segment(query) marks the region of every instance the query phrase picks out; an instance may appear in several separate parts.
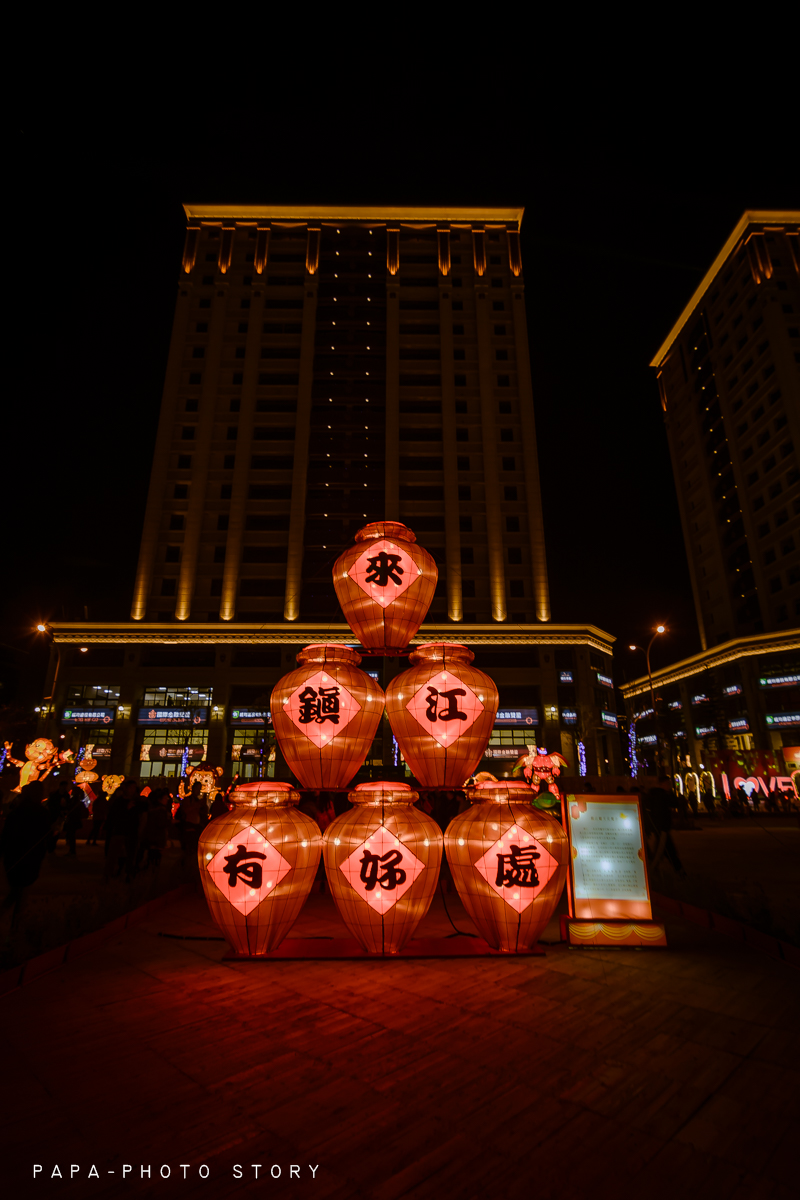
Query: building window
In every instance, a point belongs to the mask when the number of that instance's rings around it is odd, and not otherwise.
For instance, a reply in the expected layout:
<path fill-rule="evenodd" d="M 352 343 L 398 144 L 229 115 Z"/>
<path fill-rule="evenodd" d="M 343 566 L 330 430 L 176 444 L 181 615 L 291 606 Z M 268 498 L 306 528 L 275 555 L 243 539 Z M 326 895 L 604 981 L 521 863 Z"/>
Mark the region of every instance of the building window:
<path fill-rule="evenodd" d="M 508 351 L 504 349 L 498 349 L 495 353 L 496 360 L 503 361 L 508 361 Z"/>
<path fill-rule="evenodd" d="M 470 565 L 474 565 L 474 548 L 462 546 L 460 549 L 460 555 L 462 564 Z"/>
<path fill-rule="evenodd" d="M 454 360 L 460 361 L 465 360 L 466 356 L 466 351 L 461 348 L 454 348 L 453 353 Z"/>
<path fill-rule="evenodd" d="M 469 485 L 458 485 L 458 497 L 459 501 L 471 501 L 471 489 Z"/>
<path fill-rule="evenodd" d="M 475 585 L 475 579 L 462 579 L 462 597 L 470 599 L 474 599 L 476 594 Z"/>
<path fill-rule="evenodd" d="M 514 435 L 513 430 L 506 428 L 501 428 L 500 433 L 500 440 L 503 442 L 514 442 Z"/>
<path fill-rule="evenodd" d="M 453 336 L 464 336 L 464 328 L 463 324 L 453 324 Z"/>
<path fill-rule="evenodd" d="M 456 440 L 464 442 L 469 440 L 469 429 L 462 427 L 457 427 L 456 432 Z"/>
<path fill-rule="evenodd" d="M 782 590 L 783 585 L 780 576 L 772 578 L 769 584 L 771 593 L 774 594 Z"/>
<path fill-rule="evenodd" d="M 198 405 L 199 403 L 197 398 L 188 398 L 185 403 L 185 411 L 194 413 L 198 411 Z"/>
<path fill-rule="evenodd" d="M 511 414 L 512 410 L 511 401 L 500 401 L 498 405 L 500 415 Z"/>
<path fill-rule="evenodd" d="M 182 455 L 184 454 L 178 456 L 177 465 L 178 469 L 185 470 L 191 469 L 192 459 L 191 455 Z"/>
<path fill-rule="evenodd" d="M 192 359 L 200 359 L 204 358 L 205 348 L 197 346 L 193 348 L 192 355 Z"/>
<path fill-rule="evenodd" d="M 468 408 L 467 401 L 463 400 L 455 400 L 455 412 L 459 414 L 467 414 Z"/>
<path fill-rule="evenodd" d="M 232 485 L 228 484 L 222 484 L 220 488 L 220 500 L 230 500 L 232 495 Z"/>
<path fill-rule="evenodd" d="M 457 387 L 466 387 L 467 383 L 466 375 L 462 374 L 456 374 L 454 377 L 454 385 Z"/>
<path fill-rule="evenodd" d="M 235 357 L 238 359 L 245 359 L 245 347 L 241 346 L 236 348 L 235 353 Z"/>
<path fill-rule="evenodd" d="M 524 580 L 520 579 L 512 579 L 509 583 L 509 593 L 511 597 L 516 598 L 524 597 L 525 593 L 524 588 Z"/>
<path fill-rule="evenodd" d="M 506 326 L 502 324 L 494 324 L 494 334 L 497 336 L 506 336 Z"/>
<path fill-rule="evenodd" d="M 494 312 L 499 312 L 504 311 L 505 305 L 503 301 L 492 301 L 492 308 Z"/>
<path fill-rule="evenodd" d="M 161 583 L 161 596 L 166 597 L 171 597 L 175 595 L 176 589 L 176 580 L 172 578 L 170 579 L 163 579 Z"/>
<path fill-rule="evenodd" d="M 226 440 L 236 440 L 238 435 L 238 426 L 228 426 L 226 434 Z"/>
<path fill-rule="evenodd" d="M 177 484 L 174 488 L 174 499 L 184 499 L 188 498 L 188 485 L 184 484 Z"/>
<path fill-rule="evenodd" d="M 247 334 L 249 326 L 247 321 L 238 323 L 238 332 L 241 334 Z"/>
<path fill-rule="evenodd" d="M 229 523 L 229 518 L 227 514 L 219 514 L 217 520 L 217 531 L 227 531 Z"/>
<path fill-rule="evenodd" d="M 506 531 L 510 533 L 520 533 L 520 521 L 518 516 L 506 516 Z"/>
<path fill-rule="evenodd" d="M 189 382 L 190 386 L 197 386 L 201 384 L 201 375 L 198 373 L 190 373 L 189 378 Z"/>
<path fill-rule="evenodd" d="M 459 528 L 461 532 L 472 532 L 472 518 L 467 516 L 459 516 Z"/>
<path fill-rule="evenodd" d="M 234 469 L 235 465 L 235 456 L 231 454 L 232 455 L 225 455 L 223 459 L 223 469 L 228 470 Z"/>
<path fill-rule="evenodd" d="M 195 436 L 195 426 L 189 426 L 184 428 L 183 426 L 181 436 L 182 440 L 193 440 Z"/>
<path fill-rule="evenodd" d="M 510 565 L 522 565 L 522 549 L 519 547 L 510 547 L 508 550 L 508 561 Z"/>
<path fill-rule="evenodd" d="M 171 563 L 177 563 L 180 559 L 180 546 L 167 546 L 165 552 L 165 561 Z"/>
<path fill-rule="evenodd" d="M 184 529 L 184 516 L 180 514 L 171 514 L 169 524 L 169 529 L 173 531 Z"/>
<path fill-rule="evenodd" d="M 226 546 L 224 545 L 218 545 L 214 547 L 214 552 L 213 561 L 216 563 L 225 563 Z"/>
<path fill-rule="evenodd" d="M 510 377 L 507 375 L 497 375 L 497 387 L 510 387 Z"/>
<path fill-rule="evenodd" d="M 508 471 L 512 472 L 516 470 L 515 459 L 512 457 L 502 457 L 502 468 L 504 471 Z"/>
<path fill-rule="evenodd" d="M 230 400 L 229 411 L 233 413 L 238 413 L 240 410 L 240 398 L 237 397 Z"/>
<path fill-rule="evenodd" d="M 470 471 L 470 460 L 468 457 L 460 456 L 457 459 L 457 469 L 460 471 Z"/>

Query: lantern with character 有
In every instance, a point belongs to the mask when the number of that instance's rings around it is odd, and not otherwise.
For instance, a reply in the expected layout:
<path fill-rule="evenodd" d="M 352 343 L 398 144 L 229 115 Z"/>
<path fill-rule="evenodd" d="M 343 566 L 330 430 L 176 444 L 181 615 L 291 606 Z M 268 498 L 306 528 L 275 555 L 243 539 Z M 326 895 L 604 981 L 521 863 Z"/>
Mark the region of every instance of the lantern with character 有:
<path fill-rule="evenodd" d="M 377 782 L 361 784 L 347 795 L 354 808 L 336 818 L 324 832 L 323 844 L 326 873 L 335 903 L 348 928 L 366 951 L 375 954 L 398 954 L 430 907 L 437 883 L 442 853 L 442 834 L 434 820 L 413 806 L 419 795 L 404 783 Z"/>
<path fill-rule="evenodd" d="M 533 807 L 531 787 L 521 781 L 485 782 L 467 790 L 472 807 L 452 820 L 445 833 L 445 848 L 453 879 L 462 903 L 480 933 L 491 947 L 505 953 L 521 953 L 533 947 L 556 909 L 566 879 L 569 857 L 568 839 L 560 823 L 548 813 Z"/>
<path fill-rule="evenodd" d="M 272 781 L 243 783 L 229 797 L 234 809 L 208 822 L 198 841 L 198 858 L 203 886 L 212 917 L 235 953 L 243 957 L 259 957 L 276 948 L 292 928 L 313 884 L 321 855 L 321 833 L 316 822 L 296 808 L 301 795 L 288 784 Z"/>
<path fill-rule="evenodd" d="M 365 649 L 390 655 L 403 653 L 425 618 L 433 598 L 439 572 L 432 556 L 417 544 L 414 533 L 400 522 L 372 522 L 357 532 L 356 543 L 338 558 L 333 569 L 334 587 L 345 618 Z"/>
<path fill-rule="evenodd" d="M 448 643 L 429 643 L 418 646 L 409 656 L 410 669 L 395 677 L 387 688 L 386 701 L 387 713 L 393 732 L 408 765 L 421 784 L 433 788 L 459 788 L 476 769 L 490 740 L 498 705 L 498 690 L 490 677 L 471 665 L 475 656 L 466 646 Z"/>
<path fill-rule="evenodd" d="M 306 646 L 297 656 L 300 667 L 282 678 L 274 688 L 271 699 L 273 725 L 279 746 L 287 762 L 304 787 L 311 789 L 338 789 L 346 787 L 366 758 L 379 725 L 384 706 L 384 694 L 377 682 L 357 667 L 362 658 L 355 650 L 339 644 L 324 643 Z"/>

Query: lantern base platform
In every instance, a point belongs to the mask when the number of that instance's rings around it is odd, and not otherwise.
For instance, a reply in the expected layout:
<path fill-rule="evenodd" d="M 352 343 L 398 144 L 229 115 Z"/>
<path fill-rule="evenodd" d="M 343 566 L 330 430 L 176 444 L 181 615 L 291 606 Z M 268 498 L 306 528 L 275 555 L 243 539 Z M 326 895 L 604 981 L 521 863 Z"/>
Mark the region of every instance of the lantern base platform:
<path fill-rule="evenodd" d="M 599 919 L 595 920 L 561 916 L 562 940 L 567 941 L 570 948 L 577 947 L 594 948 L 625 947 L 630 948 L 653 947 L 665 948 L 667 944 L 666 933 L 663 923 L 657 921 L 640 919 Z"/>
<path fill-rule="evenodd" d="M 228 952 L 221 961 L 247 961 L 251 962 L 285 960 L 387 959 L 452 958 L 492 957 L 514 959 L 521 957 L 544 956 L 545 952 L 538 944 L 526 951 L 507 953 L 492 949 L 483 939 L 468 937 L 428 938 L 412 940 L 397 954 L 374 954 L 366 952 L 355 939 L 339 938 L 301 938 L 284 940 L 278 948 L 264 955 L 244 955 Z"/>

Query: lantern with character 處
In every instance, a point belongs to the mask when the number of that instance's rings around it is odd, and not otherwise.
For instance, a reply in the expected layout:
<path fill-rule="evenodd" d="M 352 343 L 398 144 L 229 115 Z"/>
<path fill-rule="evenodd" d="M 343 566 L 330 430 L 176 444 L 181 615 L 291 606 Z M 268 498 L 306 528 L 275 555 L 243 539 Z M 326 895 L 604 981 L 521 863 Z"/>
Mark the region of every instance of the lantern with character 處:
<path fill-rule="evenodd" d="M 484 782 L 467 790 L 472 807 L 452 820 L 444 834 L 447 858 L 459 897 L 480 933 L 492 948 L 508 953 L 524 952 L 534 945 L 556 909 L 566 879 L 569 851 L 567 835 L 555 817 L 533 806 L 531 788 L 521 781 Z"/>
<path fill-rule="evenodd" d="M 466 646 L 448 643 L 429 643 L 418 646 L 409 656 L 410 669 L 395 677 L 387 688 L 386 707 L 393 732 L 408 765 L 417 779 L 426 787 L 450 788 L 462 786 L 478 765 L 490 740 L 498 705 L 498 690 L 490 677 L 471 665 L 475 656 Z"/>
<path fill-rule="evenodd" d="M 404 783 L 376 782 L 360 784 L 347 795 L 354 807 L 334 820 L 325 831 L 323 844 L 326 873 L 333 898 L 345 923 L 364 949 L 373 954 L 397 954 L 409 939 L 431 904 L 438 878 L 443 842 L 441 831 L 433 819 L 413 806 L 419 795 Z"/>
<path fill-rule="evenodd" d="M 297 656 L 300 666 L 277 683 L 272 693 L 271 708 L 276 738 L 286 761 L 304 787 L 311 789 L 337 789 L 346 787 L 366 758 L 378 728 L 384 707 L 384 694 L 377 682 L 357 667 L 362 658 L 355 650 L 339 644 L 323 643 L 306 646 Z"/>
<path fill-rule="evenodd" d="M 365 649 L 381 653 L 396 654 L 403 652 L 423 622 L 432 601 L 438 577 L 435 561 L 427 551 L 417 544 L 414 533 L 400 522 L 371 522 L 356 533 L 356 543 L 338 558 L 333 569 L 334 587 L 345 618 Z"/>
<path fill-rule="evenodd" d="M 277 947 L 292 927 L 311 889 L 321 857 L 321 833 L 316 822 L 296 808 L 301 795 L 288 784 L 270 781 L 241 784 L 230 794 L 233 810 L 210 821 L 199 836 L 198 851 L 201 878 L 211 916 L 237 955 L 258 958 Z"/>

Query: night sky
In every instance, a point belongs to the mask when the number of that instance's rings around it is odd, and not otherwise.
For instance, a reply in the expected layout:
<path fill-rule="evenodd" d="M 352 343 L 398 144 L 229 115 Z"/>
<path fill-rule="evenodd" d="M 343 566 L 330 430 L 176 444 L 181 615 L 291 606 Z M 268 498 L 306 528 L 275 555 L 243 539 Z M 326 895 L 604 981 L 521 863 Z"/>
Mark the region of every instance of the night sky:
<path fill-rule="evenodd" d="M 624 647 L 663 620 L 670 628 L 653 657 L 656 666 L 700 649 L 665 433 L 651 359 L 745 208 L 798 207 L 800 194 L 788 118 L 766 129 L 757 111 L 712 138 L 690 97 L 684 106 L 641 89 L 648 72 L 609 91 L 604 75 L 561 78 L 557 92 L 540 84 L 506 84 L 490 104 L 482 95 L 452 103 L 430 57 L 416 86 L 389 102 L 361 95 L 357 73 L 326 98 L 325 81 L 310 82 L 282 103 L 276 83 L 218 100 L 173 94 L 134 100 L 40 105 L 15 118 L 13 145 L 20 209 L 9 225 L 19 326 L 9 353 L 20 369 L 3 426 L 6 582 L 1 594 L 3 693 L 10 701 L 39 662 L 29 627 L 46 618 L 128 619 L 184 236 L 183 202 L 478 204 L 525 205 L 522 244 L 553 621 L 594 623 L 618 637 L 617 679 L 639 672 Z"/>

